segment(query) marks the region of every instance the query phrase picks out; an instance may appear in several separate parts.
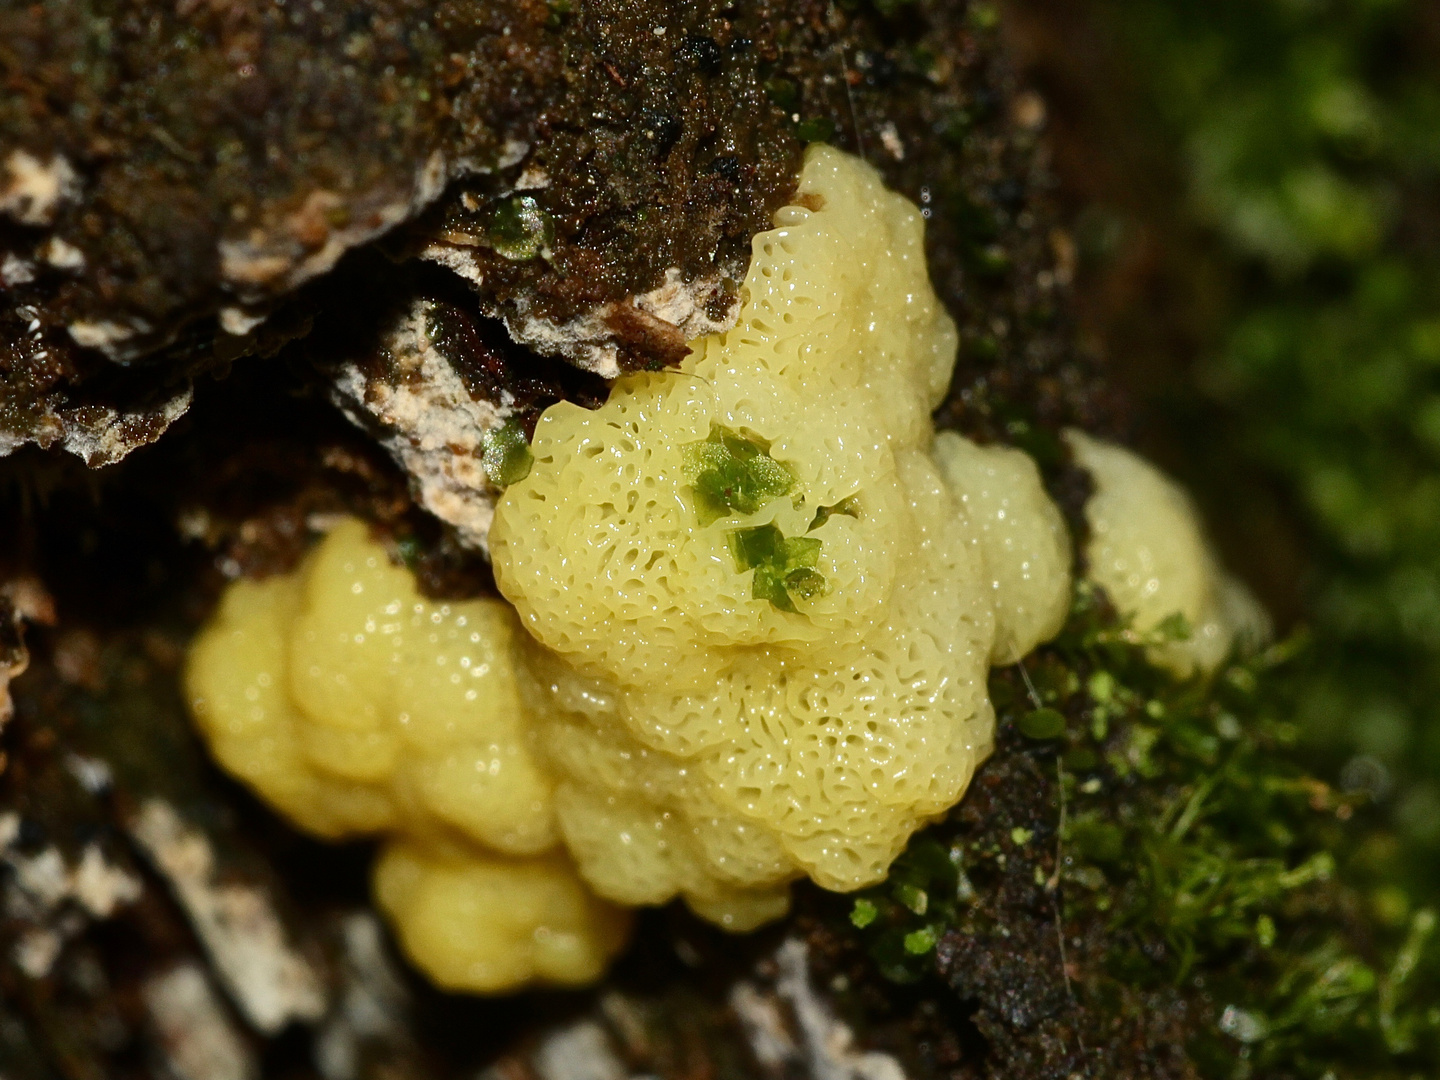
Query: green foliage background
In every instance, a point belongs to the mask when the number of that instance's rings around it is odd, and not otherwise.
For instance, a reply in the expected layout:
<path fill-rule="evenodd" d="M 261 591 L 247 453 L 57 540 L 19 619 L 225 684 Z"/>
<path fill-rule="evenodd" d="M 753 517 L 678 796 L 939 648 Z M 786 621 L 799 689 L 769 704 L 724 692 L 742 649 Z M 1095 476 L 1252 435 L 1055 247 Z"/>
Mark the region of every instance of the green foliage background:
<path fill-rule="evenodd" d="M 1281 640 L 1264 655 L 1227 666 L 1212 681 L 1179 682 L 1147 663 L 1142 643 L 1084 590 L 1062 638 L 1028 659 L 1023 681 L 1007 671 L 992 678 L 1003 746 L 1054 765 L 1057 811 L 1014 826 L 951 820 L 915 841 L 884 884 L 855 900 L 850 916 L 885 976 L 902 983 L 939 974 L 962 987 L 945 946 L 1016 922 L 993 881 L 1026 874 L 1062 908 L 1076 976 L 1072 1000 L 1108 1057 L 1128 1061 L 1122 1033 L 1134 1018 L 1181 1001 L 1192 1021 L 1180 1040 L 1187 1065 L 1206 1078 L 1414 1078 L 1440 1075 L 1440 402 L 1440 4 L 1432 0 L 1009 0 L 1013 34 L 1050 109 L 1050 139 L 1076 242 L 1080 320 L 1134 400 L 1137 442 L 1194 490 L 1227 556 L 1279 617 Z"/>
<path fill-rule="evenodd" d="M 1294 615 L 1311 630 L 1311 645 L 1293 668 L 1294 714 L 1313 765 L 1322 777 L 1376 795 L 1403 845 L 1393 869 L 1412 906 L 1440 889 L 1440 7 L 1431 0 L 1097 0 L 1088 7 L 1127 80 L 1137 138 L 1177 181 L 1162 236 L 1176 288 L 1190 293 L 1194 356 L 1181 376 L 1156 394 L 1177 468 L 1207 501 L 1210 519 L 1254 513 L 1263 501 L 1294 536 Z M 1104 245 L 1105 214 L 1091 215 L 1090 249 Z M 1240 523 L 1241 547 L 1263 533 Z"/>

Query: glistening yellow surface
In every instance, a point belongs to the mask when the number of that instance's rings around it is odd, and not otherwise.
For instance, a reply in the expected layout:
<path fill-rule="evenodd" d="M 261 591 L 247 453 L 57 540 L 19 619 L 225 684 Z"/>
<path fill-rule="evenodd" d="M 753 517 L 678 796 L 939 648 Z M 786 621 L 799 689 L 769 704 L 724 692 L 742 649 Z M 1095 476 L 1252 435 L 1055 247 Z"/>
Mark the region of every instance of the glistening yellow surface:
<path fill-rule="evenodd" d="M 558 847 L 550 780 L 527 749 L 527 725 L 517 696 L 513 650 L 518 629 L 513 611 L 497 599 L 435 604 L 420 597 L 410 572 L 394 564 L 358 521 L 340 524 L 293 575 L 231 585 L 214 620 L 191 649 L 187 678 L 192 712 L 219 762 L 302 827 L 326 837 L 380 833 L 405 837 L 386 851 L 377 867 L 377 893 L 415 961 L 448 987 L 500 991 L 531 979 L 570 984 L 592 980 L 624 941 L 624 915 L 592 897 Z"/>
<path fill-rule="evenodd" d="M 357 522 L 340 525 L 293 576 L 235 584 L 193 650 L 188 677 L 193 710 L 219 761 L 302 826 L 328 836 L 379 832 L 392 838 L 375 871 L 376 894 L 415 962 L 447 986 L 494 991 L 534 979 L 571 983 L 595 976 L 623 937 L 621 905 L 657 904 L 681 895 L 701 916 L 738 931 L 783 914 L 795 878 L 846 891 L 878 881 L 914 831 L 956 803 L 991 744 L 994 722 L 985 677 L 1058 630 L 1069 601 L 1070 542 L 1032 462 L 1013 449 L 977 447 L 952 434 L 934 441 L 929 416 L 951 377 L 957 335 L 927 281 L 920 214 L 862 162 L 822 146 L 809 151 L 797 199 L 755 243 L 738 324 L 730 333 L 698 341 L 680 370 L 622 378 L 599 411 L 557 404 L 538 423 L 532 471 L 501 499 L 489 539 L 497 578 L 508 600 L 428 603 Z"/>
<path fill-rule="evenodd" d="M 1068 600 L 1069 546 L 1032 466 L 1005 473 L 1016 487 L 1008 504 L 973 493 L 974 519 L 957 496 L 1014 452 L 971 447 L 945 475 L 932 455 L 930 414 L 950 381 L 957 334 L 927 280 L 921 214 L 860 160 L 818 146 L 808 154 L 797 203 L 777 215 L 777 229 L 756 237 L 737 327 L 699 342 L 679 370 L 622 378 L 598 412 L 563 403 L 547 410 L 534 433 L 534 467 L 499 502 L 489 540 L 498 583 L 535 639 L 522 688 L 535 719 L 541 752 L 554 770 L 560 826 L 582 873 L 602 895 L 635 905 L 682 896 L 701 914 L 731 928 L 751 927 L 785 910 L 790 880 L 805 874 L 826 888 L 849 891 L 880 879 L 913 832 L 956 802 L 991 745 L 993 721 L 985 680 L 993 658 L 1012 660 L 1058 629 Z M 1016 552 L 988 564 L 987 537 L 1002 532 Z"/>
<path fill-rule="evenodd" d="M 1212 550 L 1192 501 L 1179 485 L 1134 452 L 1071 429 L 1065 436 L 1078 464 L 1090 472 L 1096 488 L 1085 509 L 1091 535 L 1086 550 L 1088 577 L 1101 587 L 1138 632 L 1156 631 L 1167 619 L 1180 615 L 1189 631 L 1187 638 L 1156 645 L 1149 650 L 1150 659 L 1182 676 L 1214 670 L 1236 646 L 1259 645 L 1271 634 L 1270 618 L 1241 582 L 1226 573 Z"/>

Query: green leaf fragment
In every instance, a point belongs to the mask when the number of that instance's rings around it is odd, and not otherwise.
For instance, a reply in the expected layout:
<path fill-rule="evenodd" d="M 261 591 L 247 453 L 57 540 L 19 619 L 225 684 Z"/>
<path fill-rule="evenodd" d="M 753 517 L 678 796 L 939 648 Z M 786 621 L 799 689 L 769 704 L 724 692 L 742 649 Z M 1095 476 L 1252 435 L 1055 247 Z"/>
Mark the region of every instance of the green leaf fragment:
<path fill-rule="evenodd" d="M 793 110 L 799 101 L 799 87 L 792 81 L 786 78 L 776 77 L 768 80 L 764 83 L 764 88 L 769 98 L 778 106 L 787 111 Z"/>
<path fill-rule="evenodd" d="M 534 196 L 518 195 L 502 201 L 494 208 L 489 225 L 488 238 L 495 251 L 508 260 L 520 262 L 527 261 L 545 253 L 554 240 L 554 220 L 543 208 Z"/>
<path fill-rule="evenodd" d="M 1064 734 L 1066 727 L 1065 717 L 1058 710 L 1051 708 L 1038 708 L 1027 713 L 1019 719 L 1018 726 L 1021 732 L 1029 738 L 1039 740 L 1054 739 Z"/>
<path fill-rule="evenodd" d="M 912 955 L 923 955 L 934 949 L 937 942 L 936 933 L 930 927 L 925 927 L 905 935 L 904 946 L 906 952 Z"/>
<path fill-rule="evenodd" d="M 822 541 L 807 537 L 785 537 L 776 525 L 766 525 L 736 530 L 729 535 L 737 571 L 752 570 L 752 598 L 767 600 L 781 611 L 796 612 L 795 598 L 807 600 L 823 594 L 827 586 L 824 577 L 816 570 Z"/>
<path fill-rule="evenodd" d="M 786 466 L 770 457 L 769 444 L 760 439 L 743 435 L 712 422 L 709 436 L 704 440 L 682 446 L 683 465 L 694 491 L 701 525 L 707 525 L 721 518 L 756 513 L 772 500 L 789 494 L 796 486 L 796 477 Z"/>
<path fill-rule="evenodd" d="M 525 478 L 529 473 L 533 459 L 523 428 L 517 423 L 510 421 L 485 433 L 483 440 L 483 453 L 482 462 L 488 476 L 497 486 L 505 487 Z"/>
<path fill-rule="evenodd" d="M 851 923 L 857 928 L 864 928 L 872 924 L 878 916 L 878 908 L 872 901 L 864 899 L 857 899 L 854 903 L 850 916 Z"/>
<path fill-rule="evenodd" d="M 860 516 L 858 498 L 851 496 L 831 506 L 820 506 L 807 531 L 813 531 L 826 523 L 832 516 L 839 515 L 847 516 L 858 519 Z"/>
<path fill-rule="evenodd" d="M 796 128 L 796 136 L 805 143 L 827 142 L 833 139 L 837 128 L 834 123 L 829 117 L 813 117 L 801 121 Z"/>
<path fill-rule="evenodd" d="M 899 882 L 894 885 L 893 894 L 896 901 L 917 915 L 923 915 L 927 912 L 929 905 L 929 896 L 926 890 L 914 884 L 906 882 Z"/>
<path fill-rule="evenodd" d="M 1256 921 L 1255 932 L 1256 941 L 1262 948 L 1269 949 L 1274 945 L 1277 934 L 1277 929 L 1272 917 L 1263 913 Z"/>
<path fill-rule="evenodd" d="M 1160 643 L 1166 643 L 1188 641 L 1192 636 L 1193 630 L 1187 618 L 1181 612 L 1175 612 L 1160 622 L 1153 631 L 1154 635 Z"/>

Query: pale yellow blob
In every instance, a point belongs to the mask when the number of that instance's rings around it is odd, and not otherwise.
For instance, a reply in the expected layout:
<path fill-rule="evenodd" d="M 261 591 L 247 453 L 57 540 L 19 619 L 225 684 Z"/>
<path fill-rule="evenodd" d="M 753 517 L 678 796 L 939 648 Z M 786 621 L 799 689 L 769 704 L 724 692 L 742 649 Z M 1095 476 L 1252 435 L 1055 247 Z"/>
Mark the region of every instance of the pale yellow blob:
<path fill-rule="evenodd" d="M 1213 671 L 1236 646 L 1258 645 L 1270 636 L 1270 617 L 1242 584 L 1223 570 L 1207 540 L 1193 503 L 1182 488 L 1144 459 L 1126 449 L 1094 439 L 1076 429 L 1065 434 L 1077 462 L 1090 473 L 1096 488 L 1085 509 L 1091 535 L 1086 551 L 1090 579 L 1104 588 L 1112 603 L 1141 632 L 1151 631 L 1178 613 L 1192 630 L 1188 639 L 1151 647 L 1150 659 L 1180 675 Z"/>
<path fill-rule="evenodd" d="M 1057 628 L 1069 594 L 1064 535 L 1035 475 L 988 451 L 951 451 L 949 483 L 932 456 L 930 414 L 949 384 L 957 334 L 927 280 L 920 213 L 856 159 L 824 147 L 810 150 L 800 185 L 802 205 L 781 210 L 774 230 L 756 236 L 738 324 L 729 333 L 699 341 L 679 370 L 622 378 L 598 412 L 562 403 L 546 411 L 535 432 L 533 469 L 498 504 L 490 542 L 497 580 L 535 639 L 523 688 L 537 724 L 540 752 L 556 774 L 560 826 L 582 873 L 603 896 L 644 905 L 682 895 L 703 915 L 736 929 L 754 925 L 785 910 L 787 882 L 804 874 L 828 889 L 851 890 L 878 880 L 915 830 L 956 803 L 991 744 L 994 720 L 985 684 L 992 657 L 1014 659 Z M 794 489 L 759 506 L 706 521 L 685 450 L 718 426 L 746 437 L 794 475 Z M 793 612 L 756 595 L 755 573 L 732 552 L 737 530 L 764 527 L 820 544 L 815 568 L 825 588 L 793 599 Z"/>
<path fill-rule="evenodd" d="M 463 991 L 502 992 L 533 981 L 562 985 L 582 985 L 598 979 L 629 928 L 626 912 L 594 897 L 562 854 L 526 859 L 489 858 L 470 849 L 429 848 L 404 839 L 387 844 L 373 871 L 376 902 L 394 923 L 408 955 L 442 988 Z"/>
<path fill-rule="evenodd" d="M 740 931 L 784 914 L 790 882 L 806 874 L 827 889 L 851 890 L 881 879 L 912 833 L 956 803 L 992 743 L 994 720 L 985 685 L 991 664 L 1011 662 L 1057 630 L 1068 606 L 1070 554 L 1064 528 L 1031 463 L 1017 452 L 934 435 L 929 417 L 950 381 L 957 335 L 927 281 L 920 214 L 861 162 L 825 147 L 809 151 L 798 200 L 756 239 L 737 327 L 696 343 L 681 370 L 621 378 L 599 411 L 557 404 L 537 424 L 532 472 L 499 502 L 489 541 L 497 579 L 510 602 L 429 603 L 356 522 L 339 526 L 293 576 L 233 586 L 193 651 L 187 680 L 194 712 L 219 761 L 300 824 L 326 836 L 376 832 L 393 836 L 375 870 L 375 892 L 412 957 L 446 987 L 492 990 L 534 979 L 573 983 L 596 975 L 623 935 L 621 915 L 596 897 L 635 906 L 682 896 L 704 918 Z M 717 454 L 722 443 L 778 484 L 747 502 L 704 505 L 696 446 Z"/>
<path fill-rule="evenodd" d="M 1039 471 L 1033 460 L 1020 450 L 1002 446 L 980 447 L 951 431 L 937 434 L 932 452 L 944 476 L 962 505 L 986 570 L 997 616 L 997 632 L 990 663 L 999 666 L 1019 661 L 1037 642 L 1048 640 L 1060 631 L 1069 610 L 1069 577 L 1073 556 L 1069 534 L 1061 513 L 1044 490 Z"/>
<path fill-rule="evenodd" d="M 239 581 L 228 589 L 216 616 L 192 647 L 186 678 L 192 712 L 219 762 L 303 828 L 326 837 L 399 832 L 415 843 L 466 854 L 490 878 L 502 883 L 546 879 L 556 897 L 586 895 L 572 865 L 561 854 L 529 859 L 558 847 L 551 779 L 537 765 L 527 745 L 528 725 L 518 698 L 513 652 L 518 628 L 512 608 L 496 599 L 441 604 L 421 598 L 408 571 L 393 564 L 358 521 L 337 526 L 296 573 L 259 582 Z M 589 934 L 589 953 L 574 952 L 576 967 L 515 958 L 505 970 L 520 972 L 511 982 L 463 981 L 450 967 L 449 984 L 489 991 L 533 979 L 569 983 L 586 981 L 598 970 L 590 956 L 617 950 L 623 938 L 614 919 L 596 920 L 594 900 L 568 908 L 554 932 Z M 548 914 L 486 909 L 476 900 L 469 941 L 456 940 L 457 955 L 489 956 L 508 949 L 516 919 L 547 920 Z M 429 886 L 404 901 L 387 902 L 407 943 L 434 940 L 404 924 L 413 911 L 457 925 L 460 917 L 442 903 L 444 875 L 428 875 Z M 416 948 L 415 959 L 428 969 L 433 955 Z M 499 886 L 480 896 L 507 895 Z"/>

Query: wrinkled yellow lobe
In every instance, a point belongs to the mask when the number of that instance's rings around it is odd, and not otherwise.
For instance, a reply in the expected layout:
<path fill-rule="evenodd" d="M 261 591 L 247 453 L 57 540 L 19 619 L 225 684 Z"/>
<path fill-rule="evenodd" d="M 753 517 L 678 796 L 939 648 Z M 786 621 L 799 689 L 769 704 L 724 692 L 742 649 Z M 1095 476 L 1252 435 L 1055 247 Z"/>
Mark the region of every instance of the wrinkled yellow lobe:
<path fill-rule="evenodd" d="M 933 434 L 930 415 L 949 382 L 958 337 L 927 279 L 921 214 L 863 163 L 824 146 L 808 151 L 798 201 L 755 239 L 738 322 L 731 332 L 697 341 L 680 370 L 623 377 L 598 411 L 558 403 L 538 421 L 532 470 L 499 501 L 489 541 L 497 580 L 508 601 L 427 602 L 357 522 L 340 525 L 293 576 L 234 585 L 192 651 L 187 683 L 196 718 L 220 762 L 302 826 L 327 836 L 374 832 L 392 837 L 375 869 L 375 893 L 412 958 L 446 987 L 493 990 L 533 980 L 576 982 L 595 976 L 624 936 L 620 905 L 657 904 L 681 895 L 703 918 L 739 931 L 783 915 L 795 878 L 846 891 L 879 881 L 913 832 L 953 806 L 992 745 L 994 718 L 985 685 L 990 666 L 1015 660 L 1058 629 L 1069 601 L 1070 542 L 1033 464 L 1018 452 Z"/>
<path fill-rule="evenodd" d="M 303 828 L 328 838 L 391 832 L 407 839 L 381 861 L 380 881 L 398 880 L 393 865 L 426 867 L 414 888 L 379 889 L 381 902 L 397 921 L 413 957 L 430 971 L 445 957 L 425 927 L 463 922 L 447 899 L 457 859 L 470 861 L 476 880 L 490 883 L 472 904 L 469 936 L 454 939 L 455 956 L 490 957 L 512 952 L 518 918 L 535 933 L 585 936 L 588 949 L 466 963 L 475 976 L 465 980 L 447 958 L 447 984 L 487 992 L 534 980 L 565 983 L 587 982 L 604 966 L 593 957 L 615 952 L 624 938 L 619 919 L 596 904 L 557 845 L 552 781 L 533 759 L 518 694 L 513 654 L 518 628 L 510 606 L 491 599 L 442 604 L 421 598 L 408 571 L 395 565 L 359 522 L 346 520 L 321 543 L 296 573 L 259 582 L 238 581 L 227 590 L 217 614 L 192 647 L 186 677 L 192 713 L 220 763 Z M 545 880 L 549 906 L 520 909 L 502 899 L 533 894 Z M 415 854 L 424 850 L 449 852 L 443 861 Z"/>
<path fill-rule="evenodd" d="M 698 342 L 679 370 L 622 378 L 597 412 L 562 403 L 546 411 L 535 430 L 533 469 L 498 504 L 490 541 L 497 581 L 533 638 L 523 690 L 536 720 L 539 752 L 555 772 L 560 826 L 583 874 L 602 895 L 634 905 L 683 896 L 703 915 L 737 929 L 784 911 L 789 881 L 805 874 L 826 888 L 851 891 L 880 879 L 913 832 L 956 802 L 991 745 L 994 723 L 985 680 L 993 657 L 1012 660 L 1057 629 L 1068 602 L 1069 543 L 1034 469 L 1015 468 L 1008 455 L 947 438 L 946 473 L 931 454 L 931 413 L 948 385 L 958 337 L 927 280 L 921 214 L 855 158 L 821 146 L 808 153 L 797 205 L 779 212 L 774 230 L 756 236 L 736 328 Z M 716 430 L 742 437 L 790 473 L 791 490 L 714 518 L 686 449 Z M 821 586 L 772 601 L 756 581 L 762 571 L 735 556 L 736 537 L 762 530 L 810 545 Z M 993 468 L 1004 493 L 971 476 Z"/>
<path fill-rule="evenodd" d="M 1150 660 L 1181 675 L 1212 671 L 1238 646 L 1262 644 L 1271 633 L 1269 616 L 1242 583 L 1224 571 L 1207 539 L 1195 508 L 1186 491 L 1148 462 L 1127 449 L 1101 441 L 1072 428 L 1065 436 L 1077 462 L 1090 473 L 1096 489 L 1084 509 L 1091 534 L 1086 550 L 1090 579 L 1104 588 L 1112 603 L 1141 632 L 1152 631 L 1178 613 L 1190 627 L 1190 637 L 1149 648 Z"/>
<path fill-rule="evenodd" d="M 394 923 L 407 953 L 440 987 L 461 991 L 503 991 L 534 981 L 559 985 L 582 985 L 599 978 L 628 931 L 628 913 L 593 896 L 562 853 L 527 859 L 479 857 L 471 849 L 434 850 L 401 839 L 387 844 L 373 871 L 376 902 Z"/>

